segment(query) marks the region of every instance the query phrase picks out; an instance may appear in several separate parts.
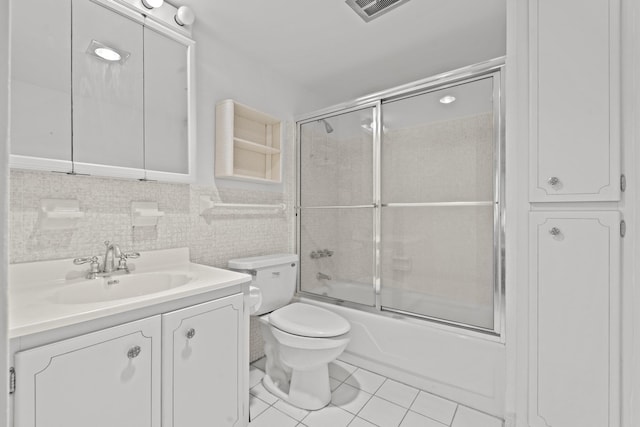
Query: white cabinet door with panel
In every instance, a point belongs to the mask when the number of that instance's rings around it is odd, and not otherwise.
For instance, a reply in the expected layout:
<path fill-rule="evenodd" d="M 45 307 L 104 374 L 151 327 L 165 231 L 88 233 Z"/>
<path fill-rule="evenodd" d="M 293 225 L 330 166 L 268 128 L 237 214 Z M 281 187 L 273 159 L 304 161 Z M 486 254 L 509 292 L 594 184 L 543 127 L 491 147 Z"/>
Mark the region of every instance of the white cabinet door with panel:
<path fill-rule="evenodd" d="M 620 213 L 615 211 L 599 212 L 534 212 L 530 214 L 530 259 L 531 277 L 530 281 L 529 404 L 529 423 L 531 427 L 619 427 L 620 423 L 620 267 Z"/>
<path fill-rule="evenodd" d="M 620 0 L 530 0 L 530 86 L 531 106 L 530 199 L 539 202 L 584 201 L 618 201 L 620 195 Z"/>
<path fill-rule="evenodd" d="M 15 357 L 16 379 L 14 427 L 160 427 L 160 379 L 161 324 L 160 315 L 137 321 L 16 353 Z"/>
<path fill-rule="evenodd" d="M 92 2 L 75 0 L 73 4 L 72 40 L 73 122 L 73 157 L 75 171 L 81 173 L 138 178 L 144 178 L 143 69 L 143 34 L 142 17 L 132 13 L 127 16 Z M 97 53 L 97 42 L 120 55 L 120 60 L 106 60 Z"/>
<path fill-rule="evenodd" d="M 71 0 L 52 1 L 32 0 L 20 0 L 11 2 L 11 53 L 11 152 L 10 167 L 63 172 L 72 172 L 71 143 L 71 53 L 69 47 L 71 36 Z"/>
<path fill-rule="evenodd" d="M 169 313 L 162 316 L 163 337 L 163 427 L 220 427 L 244 425 L 243 406 L 243 395 L 246 390 L 242 390 L 244 365 L 243 348 L 243 294 L 238 294 Z"/>

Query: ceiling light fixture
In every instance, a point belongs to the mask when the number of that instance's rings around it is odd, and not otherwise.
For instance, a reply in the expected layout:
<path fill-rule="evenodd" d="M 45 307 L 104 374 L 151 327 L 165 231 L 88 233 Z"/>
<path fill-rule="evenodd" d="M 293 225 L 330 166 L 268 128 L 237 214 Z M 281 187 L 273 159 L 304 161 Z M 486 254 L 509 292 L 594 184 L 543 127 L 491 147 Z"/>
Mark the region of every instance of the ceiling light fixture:
<path fill-rule="evenodd" d="M 186 6 L 182 6 L 177 9 L 176 15 L 174 17 L 176 23 L 181 26 L 192 25 L 195 21 L 195 15 L 192 9 Z"/>
<path fill-rule="evenodd" d="M 109 48 L 105 48 L 99 47 L 101 48 L 96 48 L 94 52 L 99 57 L 107 61 L 113 62 L 120 61 L 121 59 L 121 55 L 117 52 L 116 51 Z"/>
<path fill-rule="evenodd" d="M 130 53 L 120 50 L 113 48 L 95 40 L 92 40 L 87 49 L 86 53 L 99 59 L 111 63 L 118 63 L 122 64 L 130 57 Z"/>
<path fill-rule="evenodd" d="M 448 104 L 453 103 L 456 99 L 454 96 L 450 95 L 446 95 L 439 100 L 441 104 Z"/>
<path fill-rule="evenodd" d="M 142 4 L 148 9 L 152 9 L 161 7 L 164 3 L 164 0 L 142 0 Z"/>

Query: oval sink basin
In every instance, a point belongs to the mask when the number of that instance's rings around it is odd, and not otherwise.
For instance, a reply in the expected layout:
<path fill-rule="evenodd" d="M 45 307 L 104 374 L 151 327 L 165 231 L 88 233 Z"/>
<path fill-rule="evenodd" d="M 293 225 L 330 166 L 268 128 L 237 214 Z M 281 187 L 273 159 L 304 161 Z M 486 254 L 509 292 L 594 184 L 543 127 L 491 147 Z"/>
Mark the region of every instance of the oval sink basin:
<path fill-rule="evenodd" d="M 53 294 L 51 301 L 62 304 L 75 304 L 92 303 L 137 297 L 164 291 L 185 285 L 193 279 L 190 275 L 179 273 L 144 273 L 140 274 L 119 275 L 91 280 L 87 280 L 64 287 Z"/>

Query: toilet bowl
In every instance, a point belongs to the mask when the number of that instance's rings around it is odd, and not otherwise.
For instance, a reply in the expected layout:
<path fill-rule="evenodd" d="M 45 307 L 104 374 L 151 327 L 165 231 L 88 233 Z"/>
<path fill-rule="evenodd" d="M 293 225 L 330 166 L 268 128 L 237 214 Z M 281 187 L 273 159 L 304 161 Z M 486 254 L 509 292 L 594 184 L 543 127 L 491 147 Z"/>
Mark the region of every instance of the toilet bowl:
<path fill-rule="evenodd" d="M 259 318 L 265 342 L 265 352 L 267 359 L 266 374 L 262 381 L 266 389 L 279 398 L 295 406 L 309 410 L 321 409 L 330 403 L 331 397 L 328 368 L 328 364 L 337 358 L 344 350 L 349 342 L 348 334 L 350 326 L 345 319 L 327 310 L 306 304 L 294 303 Z M 309 328 L 312 322 L 316 323 L 314 327 Z M 283 317 L 287 322 L 282 322 Z"/>
<path fill-rule="evenodd" d="M 331 399 L 328 369 L 328 365 L 344 351 L 349 342 L 350 324 L 346 319 L 324 308 L 302 303 L 291 303 L 295 290 L 297 275 L 297 254 L 279 254 L 230 260 L 228 268 L 252 274 L 252 295 L 249 300 L 257 301 L 251 312 L 259 321 L 265 345 L 266 365 L 266 374 L 262 380 L 266 389 L 279 398 L 294 406 L 309 410 L 316 410 L 328 405 Z"/>

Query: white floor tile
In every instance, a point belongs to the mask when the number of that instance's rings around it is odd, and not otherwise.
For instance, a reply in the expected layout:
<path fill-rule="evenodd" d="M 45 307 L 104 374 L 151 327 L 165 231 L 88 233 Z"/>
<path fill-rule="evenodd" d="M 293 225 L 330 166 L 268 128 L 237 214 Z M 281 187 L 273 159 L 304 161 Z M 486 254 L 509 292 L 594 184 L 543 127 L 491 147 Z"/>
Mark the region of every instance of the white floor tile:
<path fill-rule="evenodd" d="M 263 371 L 251 366 L 249 372 L 249 388 L 252 388 L 259 384 L 265 374 Z"/>
<path fill-rule="evenodd" d="M 382 376 L 366 370 L 358 369 L 344 382 L 352 386 L 363 390 L 368 393 L 374 394 L 380 387 L 384 382 L 386 378 Z"/>
<path fill-rule="evenodd" d="M 418 394 L 420 390 L 392 380 L 387 379 L 375 394 L 375 395 L 397 404 L 405 408 L 409 408 Z"/>
<path fill-rule="evenodd" d="M 301 421 L 309 414 L 309 410 L 302 409 L 289 404 L 289 403 L 280 400 L 273 405 L 277 409 L 295 419 Z"/>
<path fill-rule="evenodd" d="M 266 372 L 266 357 L 262 357 L 251 364 L 253 366 L 263 371 L 264 372 Z"/>
<path fill-rule="evenodd" d="M 254 419 L 266 410 L 269 406 L 268 404 L 256 397 L 250 394 L 249 399 L 249 405 L 250 419 Z"/>
<path fill-rule="evenodd" d="M 342 382 L 330 377 L 329 379 L 330 383 L 330 387 L 331 391 L 333 391 L 339 387 L 342 383 Z"/>
<path fill-rule="evenodd" d="M 347 384 L 342 384 L 333 392 L 331 402 L 333 405 L 352 413 L 357 414 L 364 406 L 368 402 L 372 395 L 364 391 Z"/>
<path fill-rule="evenodd" d="M 456 410 L 457 404 L 453 402 L 431 394 L 421 391 L 418 395 L 410 409 L 423 415 L 447 425 L 451 424 L 454 414 Z"/>
<path fill-rule="evenodd" d="M 354 415 L 340 408 L 330 405 L 320 410 L 311 412 L 302 422 L 305 426 L 312 427 L 346 427 L 354 419 Z"/>
<path fill-rule="evenodd" d="M 502 427 L 503 424 L 502 420 L 472 409 L 463 406 L 459 406 L 453 421 L 452 427 Z"/>
<path fill-rule="evenodd" d="M 358 369 L 357 367 L 346 363 L 339 360 L 335 360 L 335 361 L 329 364 L 329 376 L 341 382 L 348 378 L 350 375 Z"/>
<path fill-rule="evenodd" d="M 361 418 L 357 417 L 349 424 L 349 427 L 377 427 L 376 425 L 369 422 Z"/>
<path fill-rule="evenodd" d="M 250 389 L 250 394 L 255 396 L 262 400 L 271 405 L 279 399 L 273 395 L 265 389 L 263 384 L 259 382 L 259 384 Z"/>
<path fill-rule="evenodd" d="M 279 411 L 273 407 L 271 407 L 265 411 L 254 420 L 249 423 L 249 427 L 294 427 L 298 425 L 298 421 L 290 417 Z"/>
<path fill-rule="evenodd" d="M 419 414 L 411 411 L 409 411 L 405 417 L 399 427 L 448 427 L 447 425 L 443 424 Z"/>
<path fill-rule="evenodd" d="M 398 427 L 404 416 L 407 412 L 407 409 L 383 399 L 373 396 L 360 412 L 358 416 L 380 427 Z"/>

